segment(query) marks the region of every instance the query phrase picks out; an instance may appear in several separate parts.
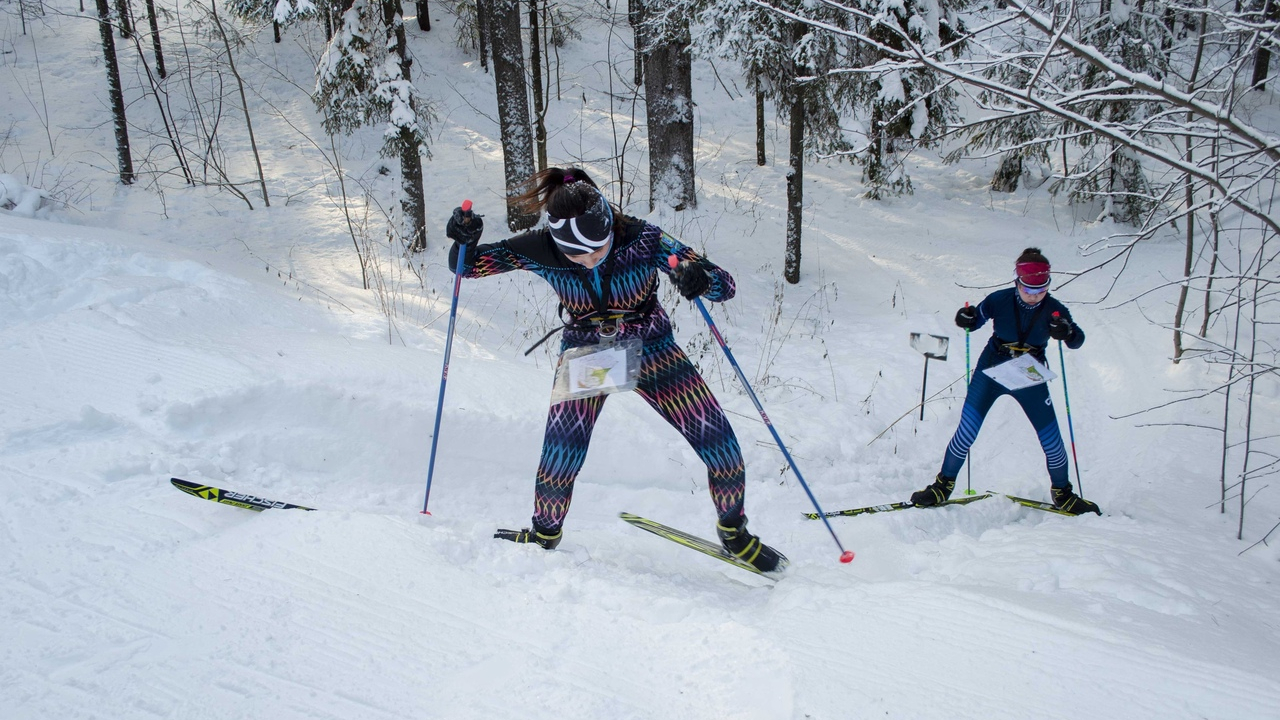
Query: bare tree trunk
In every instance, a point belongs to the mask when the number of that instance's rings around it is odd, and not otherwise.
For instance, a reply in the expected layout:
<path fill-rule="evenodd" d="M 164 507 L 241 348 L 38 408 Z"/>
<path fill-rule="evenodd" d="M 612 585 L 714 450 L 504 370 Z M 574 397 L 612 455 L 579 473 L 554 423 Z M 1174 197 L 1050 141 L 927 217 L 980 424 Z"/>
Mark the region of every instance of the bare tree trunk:
<path fill-rule="evenodd" d="M 531 84 L 533 95 L 534 137 L 537 159 L 537 169 L 541 170 L 547 168 L 547 137 L 545 121 L 546 109 L 546 102 L 544 98 L 544 86 L 541 53 L 542 46 L 539 25 L 539 0 L 529 0 L 530 46 L 530 60 Z"/>
<path fill-rule="evenodd" d="M 1251 342 L 1248 362 L 1245 367 L 1248 373 L 1245 420 L 1244 458 L 1239 486 L 1240 499 L 1237 540 L 1243 539 L 1243 527 L 1247 502 L 1248 498 L 1246 494 L 1252 450 L 1252 421 L 1254 405 L 1256 379 L 1258 372 L 1255 362 L 1257 354 L 1259 322 L 1258 305 L 1258 298 L 1260 291 L 1260 276 L 1263 272 L 1265 241 L 1264 248 L 1260 249 L 1257 273 L 1254 278 L 1254 286 L 1252 296 L 1252 316 L 1250 320 Z"/>
<path fill-rule="evenodd" d="M 645 43 L 643 24 L 645 9 L 644 0 L 630 0 L 628 8 L 628 21 L 633 30 L 633 79 L 634 85 L 638 88 L 642 86 L 644 81 L 644 55 L 643 50 Z"/>
<path fill-rule="evenodd" d="M 1185 175 L 1184 202 L 1187 209 L 1184 262 L 1184 280 L 1180 290 L 1174 321 L 1174 350 L 1173 363 L 1179 363 L 1184 352 L 1182 341 L 1182 329 L 1185 309 L 1189 292 L 1190 279 L 1194 260 L 1194 244 L 1195 216 L 1191 209 L 1194 204 L 1194 191 L 1193 178 L 1189 175 Z M 1203 54 L 1207 24 L 1207 14 L 1202 14 L 1198 34 L 1197 49 L 1187 86 L 1189 95 L 1194 93 Z M 1185 161 L 1189 164 L 1193 164 L 1193 138 L 1189 134 L 1185 139 Z M 1189 112 L 1186 119 L 1189 126 L 1194 120 L 1194 116 Z M 1206 321 L 1208 309 L 1206 306 Z"/>
<path fill-rule="evenodd" d="M 1265 89 L 1267 80 L 1269 76 L 1269 67 L 1271 59 L 1271 36 L 1273 32 L 1260 31 L 1259 41 L 1255 55 L 1251 85 L 1251 89 L 1260 91 Z M 1256 21 L 1261 25 L 1269 23 L 1274 23 L 1277 18 L 1277 0 L 1255 0 L 1254 7 L 1257 14 Z"/>
<path fill-rule="evenodd" d="M 761 86 L 759 73 L 754 76 L 756 112 L 756 162 L 758 166 L 765 166 L 767 161 L 766 152 L 765 98 Z"/>
<path fill-rule="evenodd" d="M 488 23 L 490 12 L 490 0 L 475 0 L 476 20 L 479 52 L 481 67 L 488 74 L 489 66 L 491 32 Z"/>
<path fill-rule="evenodd" d="M 132 184 L 135 178 L 132 163 L 123 95 L 111 24 L 111 11 L 107 0 L 96 0 L 99 17 L 100 33 L 109 88 L 116 138 L 119 175 L 121 183 L 127 185 Z"/>
<path fill-rule="evenodd" d="M 131 7 L 128 0 L 115 0 L 115 7 L 119 23 L 118 30 L 122 38 L 129 38 L 132 34 L 132 18 Z"/>
<path fill-rule="evenodd" d="M 145 0 L 145 4 L 152 38 L 152 43 L 156 66 L 156 70 L 158 77 L 162 80 L 167 77 L 164 60 L 157 15 L 154 0 Z"/>
<path fill-rule="evenodd" d="M 212 15 L 221 36 L 227 56 L 228 66 L 237 84 L 241 101 L 252 151 L 255 162 L 263 200 L 266 207 L 270 206 L 264 175 L 253 129 L 243 81 L 235 65 L 233 55 L 227 34 L 216 9 L 216 0 L 210 0 Z"/>
<path fill-rule="evenodd" d="M 508 199 L 520 194 L 522 188 L 534 172 L 534 164 L 521 29 L 520 0 L 492 0 L 490 4 L 489 27 L 504 158 L 506 193 Z M 507 221 L 509 229 L 519 230 L 531 227 L 538 221 L 538 215 L 525 213 L 508 206 Z"/>
<path fill-rule="evenodd" d="M 416 0 L 416 5 L 417 23 L 420 30 L 428 33 L 431 29 L 429 14 L 428 0 Z"/>
<path fill-rule="evenodd" d="M 678 210 L 697 207 L 695 169 L 693 153 L 693 108 L 688 26 L 684 24 L 675 36 L 644 48 L 645 62 L 644 72 L 650 172 L 650 212 L 660 203 Z"/>
<path fill-rule="evenodd" d="M 784 265 L 784 279 L 791 284 L 797 284 L 800 280 L 802 224 L 803 213 L 804 141 L 806 117 L 806 94 L 804 85 L 796 85 L 790 111 L 789 168 L 787 174 L 787 217 Z M 803 24 L 795 23 L 793 27 L 793 42 L 800 42 L 806 31 Z M 797 68 L 795 75 L 800 76 L 806 74 L 803 68 Z"/>
<path fill-rule="evenodd" d="M 426 249 L 425 202 L 423 184 L 421 156 L 417 137 L 412 129 L 402 124 L 399 128 L 396 144 L 401 163 L 401 188 L 400 203 L 405 226 L 407 244 L 411 252 L 420 252 Z M 382 0 L 383 20 L 387 33 L 387 43 L 398 63 L 401 76 L 406 83 L 411 83 L 411 62 L 406 51 L 407 45 L 407 35 L 403 21 L 403 11 L 401 0 Z M 411 109 L 415 118 L 417 113 L 412 94 L 409 99 Z"/>

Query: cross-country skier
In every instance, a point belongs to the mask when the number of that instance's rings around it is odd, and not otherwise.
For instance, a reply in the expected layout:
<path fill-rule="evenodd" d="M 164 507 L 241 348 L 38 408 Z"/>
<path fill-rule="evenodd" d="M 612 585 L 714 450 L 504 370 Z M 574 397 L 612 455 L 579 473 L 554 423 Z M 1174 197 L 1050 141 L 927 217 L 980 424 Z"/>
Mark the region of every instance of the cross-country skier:
<path fill-rule="evenodd" d="M 1050 339 L 1061 340 L 1070 349 L 1078 349 L 1084 343 L 1085 334 L 1074 322 L 1066 307 L 1048 293 L 1051 264 L 1038 248 L 1026 248 L 1017 259 L 1015 287 L 994 291 L 976 306 L 965 306 L 956 313 L 955 324 L 971 332 L 992 321 L 994 330 L 976 365 L 963 407 L 960 423 L 946 450 L 941 470 L 932 484 L 911 495 L 911 503 L 924 507 L 936 505 L 950 498 L 958 474 L 989 410 L 997 398 L 1008 394 L 1018 402 L 1036 430 L 1046 458 L 1053 503 L 1060 510 L 1077 515 L 1088 512 L 1101 513 L 1098 505 L 1075 494 L 1068 478 L 1068 460 L 1046 382 L 1011 391 L 983 371 L 1026 354 L 1045 364 L 1045 346 Z"/>
<path fill-rule="evenodd" d="M 457 267 L 457 252 L 466 247 L 464 278 L 481 278 L 515 270 L 532 271 L 551 284 L 568 316 L 563 332 L 558 373 L 566 371 L 568 357 L 631 345 L 637 352 L 632 353 L 634 390 L 686 439 L 707 466 L 710 493 L 718 515 L 717 532 L 724 549 L 766 573 L 783 569 L 788 560 L 748 531 L 744 507 L 745 478 L 744 461 L 736 436 L 711 390 L 674 339 L 669 319 L 657 299 L 658 272 L 667 273 L 683 297 L 719 302 L 733 298 L 736 288 L 731 275 L 650 223 L 623 214 L 609 203 L 585 170 L 549 168 L 532 176 L 526 193 L 511 199 L 511 204 L 527 212 L 545 213 L 546 225 L 493 244 L 477 245 L 483 227 L 481 219 L 456 208 L 445 232 L 455 243 L 450 254 L 450 267 Z M 532 528 L 495 536 L 554 549 L 560 541 L 576 478 L 584 462 L 594 425 L 608 395 L 594 394 L 560 400 L 553 393 L 536 480 Z M 667 262 L 672 254 L 680 260 L 674 269 Z"/>

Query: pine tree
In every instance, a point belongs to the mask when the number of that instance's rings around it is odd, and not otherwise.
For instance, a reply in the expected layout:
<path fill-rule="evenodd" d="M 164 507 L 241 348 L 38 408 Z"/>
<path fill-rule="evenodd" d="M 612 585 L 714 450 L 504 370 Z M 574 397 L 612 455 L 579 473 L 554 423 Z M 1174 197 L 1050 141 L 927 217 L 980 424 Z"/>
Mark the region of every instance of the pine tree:
<path fill-rule="evenodd" d="M 1091 133 L 1082 133 L 1077 144 L 1082 151 L 1067 174 L 1080 178 L 1069 184 L 1068 197 L 1071 204 L 1082 205 L 1102 201 L 1103 207 L 1099 217 L 1110 217 L 1118 222 L 1139 224 L 1156 205 L 1156 194 L 1135 153 L 1130 149 Z M 1085 18 L 1080 39 L 1127 69 L 1161 80 L 1168 74 L 1168 56 L 1161 48 L 1166 28 L 1162 17 L 1139 11 L 1122 0 L 1104 0 L 1097 16 Z M 1114 80 L 1112 74 L 1092 63 L 1076 59 L 1065 66 L 1055 79 L 1065 88 L 1098 91 L 1103 98 L 1082 104 L 1080 111 L 1089 119 L 1115 125 L 1136 125 L 1163 109 L 1157 103 L 1132 101 L 1122 92 L 1110 93 L 1105 90 Z M 1079 129 L 1067 124 L 1062 132 L 1071 133 Z"/>
<path fill-rule="evenodd" d="M 924 68 L 900 69 L 888 60 L 888 54 L 877 45 L 900 51 L 907 47 L 905 37 L 929 53 L 947 46 L 951 54 L 958 54 L 964 47 L 957 41 L 965 30 L 958 13 L 967 4 L 966 0 L 858 0 L 853 4 L 875 20 L 858 19 L 857 28 L 873 42 L 860 44 L 855 51 L 861 59 L 853 65 L 873 71 L 855 74 L 853 81 L 856 104 L 867 121 L 868 148 L 858 156 L 868 197 L 875 198 L 912 192 L 910 179 L 895 160 L 896 153 L 903 148 L 937 146 L 950 123 L 959 118 L 955 92 L 936 73 Z"/>
<path fill-rule="evenodd" d="M 429 154 L 426 129 L 433 115 L 412 84 L 400 0 L 356 0 L 346 12 L 318 68 L 318 80 L 313 100 L 324 116 L 323 127 L 331 134 L 348 134 L 363 126 L 385 121 L 383 156 L 400 158 L 402 179 L 401 204 L 404 236 L 410 249 L 417 252 L 425 249 L 425 203 L 423 195 L 421 161 L 422 154 Z"/>
<path fill-rule="evenodd" d="M 739 64 L 758 92 L 755 104 L 758 118 L 764 114 L 761 108 L 765 99 L 772 101 L 789 120 L 787 192 L 787 220 L 784 259 L 784 278 L 791 283 L 799 283 L 802 245 L 804 167 L 807 157 L 820 154 L 840 156 L 854 151 L 842 128 L 841 115 L 854 109 L 849 76 L 833 76 L 826 73 L 848 59 L 851 44 L 830 32 L 822 31 L 746 0 L 720 0 L 713 2 L 686 1 L 667 8 L 668 16 L 695 16 L 697 29 L 692 38 L 694 51 L 705 57 L 731 59 Z M 844 27 L 850 18 L 845 11 L 823 4 L 811 4 L 798 0 L 780 0 L 774 5 L 790 12 L 797 12 L 835 27 Z M 757 148 L 757 162 L 762 153 Z"/>

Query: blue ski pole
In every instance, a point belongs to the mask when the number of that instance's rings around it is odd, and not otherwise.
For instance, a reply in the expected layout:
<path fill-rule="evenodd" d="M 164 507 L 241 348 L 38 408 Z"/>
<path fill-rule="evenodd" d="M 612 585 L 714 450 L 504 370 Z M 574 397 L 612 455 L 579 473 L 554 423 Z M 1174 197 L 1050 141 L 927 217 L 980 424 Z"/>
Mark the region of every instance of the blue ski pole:
<path fill-rule="evenodd" d="M 818 514 L 823 521 L 840 551 L 840 563 L 850 563 L 854 558 L 854 551 L 845 550 L 829 521 L 799 470 L 753 390 L 706 308 L 700 298 L 695 297 L 693 301 L 707 323 L 712 334 L 734 369 L 739 379 L 783 454 L 793 472 L 801 484 Z M 668 257 L 669 266 L 673 269 L 680 263 L 675 254 Z"/>
<path fill-rule="evenodd" d="M 965 462 L 967 476 L 966 481 L 966 495 L 975 495 L 977 492 L 972 489 L 971 482 L 972 448 L 971 447 Z M 966 389 L 971 382 L 970 375 L 970 339 L 971 331 L 966 328 L 965 342 L 966 350 Z M 969 302 L 966 300 L 965 307 L 969 307 Z M 966 400 L 967 398 L 967 389 L 966 391 Z"/>
<path fill-rule="evenodd" d="M 1060 358 L 1060 366 L 1062 374 L 1064 397 L 1070 437 L 1072 454 L 1072 460 L 1075 470 L 1077 481 L 1078 494 L 1083 495 L 1082 481 L 1080 477 L 1080 473 L 1073 427 L 1071 415 L 1065 360 L 1063 349 L 1063 343 L 1060 339 L 1058 343 Z M 1058 317 L 1059 313 L 1054 311 L 1053 316 Z"/>
<path fill-rule="evenodd" d="M 427 509 L 430 495 L 445 393 L 461 283 L 466 261 L 466 248 L 460 248 L 457 260 L 443 363 L 439 394 L 432 438 L 427 480 L 422 514 L 431 515 Z M 472 217 L 472 201 L 464 200 L 461 205 L 464 217 L 463 224 L 469 224 Z"/>

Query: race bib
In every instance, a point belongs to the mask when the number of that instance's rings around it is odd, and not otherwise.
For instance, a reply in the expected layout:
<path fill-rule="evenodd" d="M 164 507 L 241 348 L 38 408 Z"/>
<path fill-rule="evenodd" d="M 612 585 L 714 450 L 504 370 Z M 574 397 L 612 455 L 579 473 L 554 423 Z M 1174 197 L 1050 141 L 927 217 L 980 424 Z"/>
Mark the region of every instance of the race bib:
<path fill-rule="evenodd" d="M 1034 357 L 1028 353 L 1019 356 L 1013 359 L 986 369 L 983 372 L 1009 390 L 1013 391 L 1045 383 L 1055 379 L 1056 375 Z"/>
<path fill-rule="evenodd" d="M 633 390 L 637 386 L 643 346 L 643 341 L 637 338 L 569 349 L 562 353 L 557 370 L 552 399 L 555 402 Z"/>

